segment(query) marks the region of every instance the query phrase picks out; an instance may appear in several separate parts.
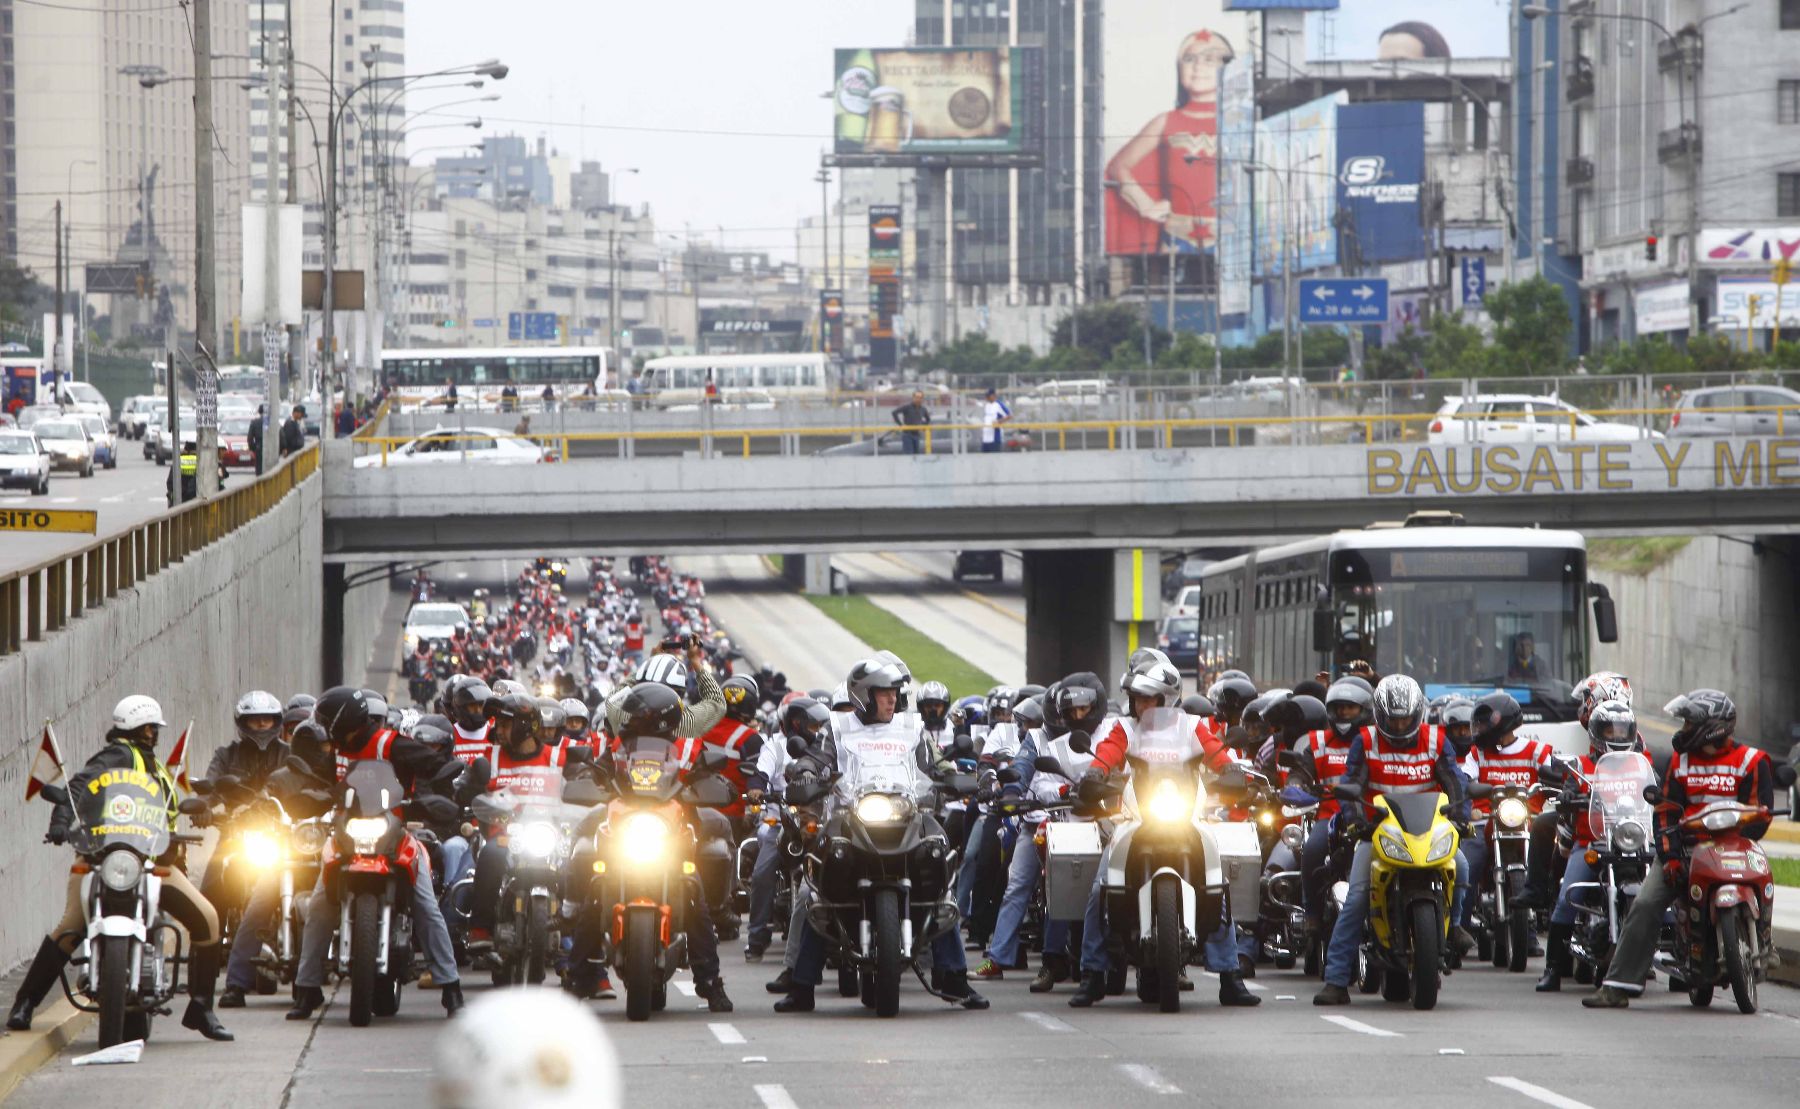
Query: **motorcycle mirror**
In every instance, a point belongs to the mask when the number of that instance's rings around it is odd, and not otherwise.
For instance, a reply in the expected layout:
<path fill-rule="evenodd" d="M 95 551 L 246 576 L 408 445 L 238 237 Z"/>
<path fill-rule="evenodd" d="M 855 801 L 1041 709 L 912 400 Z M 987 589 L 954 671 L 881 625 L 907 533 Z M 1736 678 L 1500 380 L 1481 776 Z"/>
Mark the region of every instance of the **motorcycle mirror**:
<path fill-rule="evenodd" d="M 206 801 L 199 798 L 188 798 L 181 801 L 178 806 L 178 810 L 182 815 L 193 816 L 209 812 L 210 806 Z"/>
<path fill-rule="evenodd" d="M 1796 770 L 1795 766 L 1789 763 L 1782 763 L 1775 766 L 1773 774 L 1775 783 L 1778 787 L 1785 788 L 1793 786 L 1800 777 L 1800 771 Z"/>
<path fill-rule="evenodd" d="M 977 753 L 973 739 L 966 733 L 955 735 L 951 748 L 952 757 L 959 759 L 971 759 L 976 757 Z"/>
<path fill-rule="evenodd" d="M 592 807 L 606 801 L 606 793 L 596 782 L 586 777 L 565 782 L 562 793 L 562 799 L 565 803 L 585 807 Z"/>
<path fill-rule="evenodd" d="M 484 789 L 491 779 L 492 769 L 491 763 L 486 756 L 479 756 L 471 763 L 468 770 L 469 780 L 475 783 L 479 789 Z"/>
<path fill-rule="evenodd" d="M 1471 781 L 1466 784 L 1466 792 L 1471 799 L 1489 799 L 1495 791 L 1493 784 L 1481 781 Z"/>
<path fill-rule="evenodd" d="M 1092 750 L 1092 736 L 1084 730 L 1077 729 L 1070 733 L 1068 739 L 1068 746 L 1071 751 L 1081 754 L 1089 754 Z"/>
<path fill-rule="evenodd" d="M 1361 802 L 1363 795 L 1363 791 L 1360 785 L 1353 783 L 1341 783 L 1332 787 L 1332 797 L 1341 802 Z"/>
<path fill-rule="evenodd" d="M 797 759 L 805 757 L 811 749 L 805 741 L 798 737 L 790 736 L 787 740 L 786 749 L 790 759 Z"/>
<path fill-rule="evenodd" d="M 1054 756 L 1047 756 L 1037 759 L 1034 767 L 1038 773 L 1044 773 L 1064 777 L 1070 777 L 1065 767 Z M 1009 770 L 1000 772 L 1001 780 L 1006 780 L 1004 775 L 1010 771 L 1013 775 L 1013 780 L 1018 781 L 1018 772 Z"/>
<path fill-rule="evenodd" d="M 1016 768 L 1009 766 L 996 772 L 996 781 L 1007 784 L 1013 784 L 1021 781 L 1022 776 Z M 1039 760 L 1039 768 L 1041 769 L 1043 760 Z"/>
<path fill-rule="evenodd" d="M 1643 792 L 1643 796 L 1646 801 L 1653 805 L 1658 805 L 1664 802 L 1664 795 L 1660 788 L 1654 784 L 1645 785 Z"/>

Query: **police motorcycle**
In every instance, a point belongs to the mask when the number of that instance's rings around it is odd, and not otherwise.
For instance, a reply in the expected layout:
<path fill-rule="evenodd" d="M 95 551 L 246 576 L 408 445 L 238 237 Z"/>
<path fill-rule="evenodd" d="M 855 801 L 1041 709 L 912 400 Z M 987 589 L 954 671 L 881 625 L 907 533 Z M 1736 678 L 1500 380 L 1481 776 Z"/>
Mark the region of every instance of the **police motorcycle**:
<path fill-rule="evenodd" d="M 153 1020 L 177 993 L 186 934 L 159 905 L 164 867 L 155 862 L 172 846 L 203 842 L 203 835 L 172 833 L 171 799 L 163 782 L 146 773 L 128 770 L 110 770 L 90 780 L 78 796 L 70 796 L 63 786 L 45 786 L 44 797 L 56 805 L 68 800 L 77 815 L 68 840 L 78 856 L 73 872 L 82 876 L 81 900 L 86 918 L 83 934 L 62 975 L 63 990 L 75 1008 L 99 1014 L 99 1043 L 102 1048 L 149 1037 Z M 192 797 L 179 803 L 178 812 L 204 821 L 207 803 Z"/>
<path fill-rule="evenodd" d="M 1570 953 L 1580 964 L 1591 969 L 1595 981 L 1603 980 L 1631 905 L 1655 861 L 1654 836 L 1654 806 L 1645 799 L 1645 790 L 1656 786 L 1655 769 L 1647 755 L 1633 751 L 1611 751 L 1598 758 L 1591 775 L 1583 776 L 1578 766 L 1559 762 L 1564 776 L 1582 784 L 1589 796 L 1585 815 L 1592 838 L 1585 857 L 1594 876 L 1591 881 L 1568 883 L 1570 902 L 1578 916 L 1570 940 Z"/>
<path fill-rule="evenodd" d="M 1379 988 L 1385 1001 L 1410 1001 L 1417 1011 L 1434 1008 L 1441 983 L 1442 957 L 1447 941 L 1459 843 L 1458 827 L 1449 818 L 1448 798 L 1436 791 L 1411 794 L 1388 794 L 1374 798 L 1375 820 L 1361 822 L 1356 834 L 1372 843 L 1368 919 L 1362 954 L 1364 965 L 1361 981 L 1364 993 Z M 1344 811 L 1354 818 L 1366 811 L 1361 785 L 1340 782 L 1332 794 L 1349 807 Z"/>
<path fill-rule="evenodd" d="M 909 965 L 922 980 L 917 954 L 939 936 L 960 926 L 953 888 L 958 854 L 933 812 L 941 799 L 967 798 L 978 788 L 974 774 L 956 772 L 935 783 L 915 761 L 915 726 L 903 717 L 880 727 L 891 733 L 891 742 L 868 743 L 857 749 L 838 744 L 839 773 L 829 779 L 788 783 L 788 798 L 804 803 L 829 782 L 835 789 L 835 803 L 822 831 L 808 846 L 806 868 L 814 892 L 807 917 L 839 964 L 841 990 L 853 973 L 863 1002 L 882 1018 L 898 1014 L 902 974 Z M 951 752 L 959 759 L 974 751 L 967 737 L 959 737 Z M 790 739 L 790 757 L 805 757 L 810 748 Z"/>
<path fill-rule="evenodd" d="M 1117 814 L 1106 866 L 1101 877 L 1115 973 L 1125 967 L 1136 968 L 1138 999 L 1156 1002 L 1163 1013 L 1180 1011 L 1180 978 L 1184 968 L 1198 959 L 1204 939 L 1218 928 L 1227 904 L 1228 886 L 1224 860 L 1229 856 L 1237 861 L 1250 886 L 1239 895 L 1254 921 L 1261 859 L 1255 827 L 1247 822 L 1224 822 L 1201 777 L 1202 754 L 1180 708 L 1154 708 L 1134 722 L 1139 735 L 1127 782 L 1109 778 L 1108 788 L 1122 792 L 1122 810 Z M 1092 741 L 1079 732 L 1071 737 L 1071 748 L 1082 752 Z"/>

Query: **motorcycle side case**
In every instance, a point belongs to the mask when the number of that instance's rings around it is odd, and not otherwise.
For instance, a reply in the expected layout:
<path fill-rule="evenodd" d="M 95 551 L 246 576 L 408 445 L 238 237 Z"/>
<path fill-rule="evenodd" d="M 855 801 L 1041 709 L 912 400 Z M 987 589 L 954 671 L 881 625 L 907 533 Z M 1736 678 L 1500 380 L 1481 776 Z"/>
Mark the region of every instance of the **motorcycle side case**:
<path fill-rule="evenodd" d="M 1047 918 L 1055 920 L 1082 920 L 1090 893 L 1099 869 L 1102 848 L 1099 826 L 1091 822 L 1051 821 L 1046 826 L 1045 903 Z"/>
<path fill-rule="evenodd" d="M 1232 919 L 1239 924 L 1256 922 L 1260 917 L 1262 858 L 1260 840 L 1255 825 L 1243 822 L 1202 824 L 1202 835 L 1206 843 L 1209 885 L 1214 884 L 1214 861 L 1218 866 L 1217 880 L 1228 890 Z"/>

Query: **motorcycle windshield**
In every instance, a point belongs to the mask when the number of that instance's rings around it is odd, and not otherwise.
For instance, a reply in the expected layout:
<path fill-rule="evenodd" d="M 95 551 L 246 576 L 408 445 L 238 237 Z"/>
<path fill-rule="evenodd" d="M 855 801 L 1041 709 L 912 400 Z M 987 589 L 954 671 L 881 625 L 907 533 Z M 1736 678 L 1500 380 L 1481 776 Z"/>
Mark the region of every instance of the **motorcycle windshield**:
<path fill-rule="evenodd" d="M 158 857 L 168 849 L 171 834 L 172 800 L 154 777 L 134 771 L 107 771 L 90 780 L 74 799 L 77 819 L 71 839 L 77 851 L 86 855 L 98 855 L 115 846 L 126 846 L 148 858 Z"/>
<path fill-rule="evenodd" d="M 1639 850 L 1647 844 L 1653 824 L 1653 807 L 1643 796 L 1645 787 L 1655 783 L 1654 766 L 1644 754 L 1632 752 L 1611 752 L 1599 758 L 1591 779 L 1589 813 L 1590 825 L 1602 840 L 1630 850 Z M 1633 830 L 1623 831 L 1629 825 Z"/>
<path fill-rule="evenodd" d="M 837 741 L 841 778 L 841 796 L 851 799 L 873 792 L 890 793 L 919 800 L 929 788 L 929 781 L 919 766 L 916 751 L 916 732 L 900 720 L 881 725 L 858 726 L 840 734 Z"/>
<path fill-rule="evenodd" d="M 346 817 L 379 817 L 399 806 L 405 800 L 405 792 L 391 763 L 385 760 L 371 759 L 351 763 L 342 782 L 345 789 L 342 813 Z"/>
<path fill-rule="evenodd" d="M 1009 721 L 989 726 L 984 745 L 978 749 L 984 757 L 999 760 L 1009 760 L 1016 756 L 1022 741 L 1015 724 Z"/>
<path fill-rule="evenodd" d="M 616 757 L 621 773 L 620 782 L 623 790 L 632 796 L 659 802 L 670 800 L 681 786 L 681 763 L 678 746 L 669 740 L 656 737 L 641 736 L 627 738 L 622 741 Z"/>
<path fill-rule="evenodd" d="M 1190 718 L 1178 708 L 1155 708 L 1135 721 L 1120 718 L 1119 723 L 1133 733 L 1128 748 L 1128 761 L 1131 767 L 1131 781 L 1126 800 L 1126 812 L 1164 819 L 1184 818 L 1192 813 L 1200 791 L 1198 767 L 1202 752 Z M 1102 735 L 1111 730 L 1109 725 L 1103 725 Z"/>

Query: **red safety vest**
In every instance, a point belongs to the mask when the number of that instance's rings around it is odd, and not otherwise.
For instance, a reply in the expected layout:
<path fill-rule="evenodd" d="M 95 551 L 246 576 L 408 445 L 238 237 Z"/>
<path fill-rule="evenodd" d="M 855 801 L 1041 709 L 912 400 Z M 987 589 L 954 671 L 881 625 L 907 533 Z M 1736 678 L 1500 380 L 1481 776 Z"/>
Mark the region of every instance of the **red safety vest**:
<path fill-rule="evenodd" d="M 627 651 L 642 651 L 644 644 L 644 629 L 642 623 L 632 622 L 625 625 L 624 636 L 624 645 Z"/>
<path fill-rule="evenodd" d="M 559 745 L 541 744 L 535 755 L 521 759 L 497 745 L 491 746 L 487 753 L 492 768 L 488 789 L 493 792 L 504 788 L 518 796 L 551 801 L 559 800 L 562 792 L 563 748 Z"/>
<path fill-rule="evenodd" d="M 1435 777 L 1435 767 L 1441 756 L 1444 741 L 1441 727 L 1422 724 L 1417 741 L 1409 748 L 1396 748 L 1385 741 L 1373 725 L 1363 727 L 1363 737 L 1369 787 L 1373 796 L 1435 792 L 1440 788 Z"/>
<path fill-rule="evenodd" d="M 472 764 L 475 759 L 487 753 L 492 745 L 488 738 L 491 728 L 491 722 L 487 722 L 478 732 L 466 733 L 460 724 L 453 724 L 453 757 L 466 764 Z"/>
<path fill-rule="evenodd" d="M 1745 782 L 1753 778 L 1757 762 L 1764 755 L 1760 750 L 1733 741 L 1717 756 L 1708 757 L 1695 754 L 1682 754 L 1674 756 L 1668 772 L 1670 783 L 1681 783 L 1687 796 L 1684 817 L 1693 815 L 1711 804 L 1723 801 L 1737 802 L 1745 797 Z"/>
<path fill-rule="evenodd" d="M 339 749 L 335 756 L 337 780 L 341 782 L 344 778 L 351 763 L 368 759 L 389 760 L 393 741 L 397 734 L 395 730 L 388 728 L 378 729 L 360 748 L 348 751 Z"/>
<path fill-rule="evenodd" d="M 726 717 L 714 726 L 702 739 L 702 752 L 707 748 L 716 748 L 724 752 L 730 761 L 718 775 L 734 785 L 739 795 L 733 805 L 722 807 L 719 811 L 730 817 L 740 816 L 744 810 L 742 793 L 746 785 L 746 769 L 743 762 L 743 744 L 750 738 L 758 734 L 754 727 Z"/>
<path fill-rule="evenodd" d="M 1478 746 L 1472 749 L 1472 753 L 1476 766 L 1476 780 L 1493 786 L 1517 786 L 1529 788 L 1537 782 L 1540 768 L 1550 756 L 1550 750 L 1538 741 L 1528 741 L 1520 750 L 1509 754 L 1486 750 Z M 1486 816 L 1491 810 L 1491 800 L 1484 798 L 1472 800 L 1474 812 L 1479 816 Z"/>
<path fill-rule="evenodd" d="M 1332 787 L 1340 783 L 1345 775 L 1352 740 L 1339 740 L 1337 733 L 1330 728 L 1309 733 L 1307 740 L 1307 749 L 1312 761 L 1314 779 L 1322 797 L 1317 816 L 1323 820 L 1337 814 L 1340 804 L 1331 794 Z"/>

